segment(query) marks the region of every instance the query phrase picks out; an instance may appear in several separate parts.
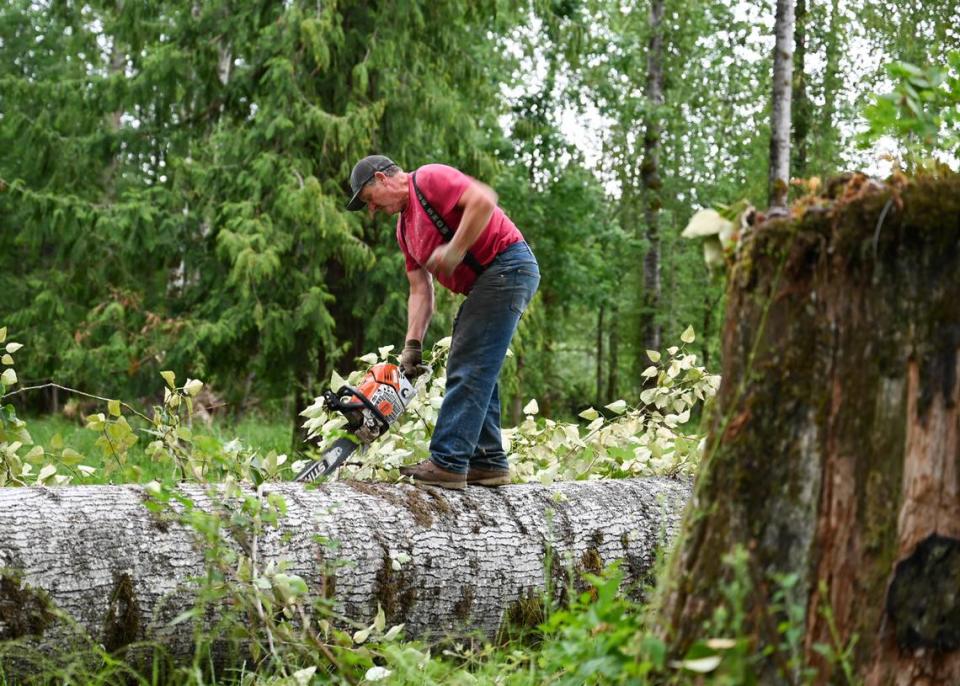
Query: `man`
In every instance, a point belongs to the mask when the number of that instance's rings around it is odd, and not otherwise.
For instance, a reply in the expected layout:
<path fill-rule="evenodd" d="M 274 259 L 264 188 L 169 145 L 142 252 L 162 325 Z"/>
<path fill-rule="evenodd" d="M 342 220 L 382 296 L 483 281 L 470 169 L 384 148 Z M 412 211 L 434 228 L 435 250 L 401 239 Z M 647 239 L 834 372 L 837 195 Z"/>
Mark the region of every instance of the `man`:
<path fill-rule="evenodd" d="M 349 179 L 353 194 L 346 208 L 354 211 L 367 207 L 369 213 L 399 214 L 396 237 L 405 258 L 409 287 L 407 336 L 399 361 L 405 373 L 415 377 L 422 362 L 421 344 L 434 311 L 434 278 L 450 290 L 467 295 L 455 319 L 447 367 L 446 392 L 430 445 L 431 459 L 399 471 L 418 483 L 460 490 L 468 484 L 494 486 L 510 483 L 508 463 L 502 446 L 498 379 L 506 352 L 523 313 L 538 287 L 540 276 L 537 262 L 518 229 L 498 206 L 494 190 L 449 166 L 431 163 L 408 174 L 386 157 L 374 154 L 357 162 Z"/>

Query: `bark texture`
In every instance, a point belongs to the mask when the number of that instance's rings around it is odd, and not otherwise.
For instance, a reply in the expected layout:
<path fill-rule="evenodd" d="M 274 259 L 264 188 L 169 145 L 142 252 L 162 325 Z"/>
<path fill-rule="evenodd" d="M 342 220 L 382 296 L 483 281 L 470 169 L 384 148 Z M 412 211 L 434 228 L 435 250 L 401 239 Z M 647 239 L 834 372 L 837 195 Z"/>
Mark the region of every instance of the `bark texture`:
<path fill-rule="evenodd" d="M 793 47 L 795 12 L 795 0 L 777 0 L 775 27 L 776 38 L 774 58 L 770 152 L 769 171 L 769 207 L 786 207 L 790 170 L 791 102 L 793 83 Z"/>
<path fill-rule="evenodd" d="M 301 576 L 314 594 L 332 595 L 337 608 L 348 617 L 368 622 L 382 605 L 389 624 L 405 623 L 407 636 L 443 636 L 470 630 L 493 636 L 504 617 L 545 588 L 545 569 L 552 569 L 556 582 L 566 577 L 568 567 L 599 574 L 602 567 L 620 559 L 630 586 L 646 581 L 658 550 L 675 536 L 690 490 L 687 482 L 664 478 L 563 483 L 552 486 L 521 485 L 492 489 L 472 487 L 463 492 L 378 483 L 338 482 L 307 490 L 296 484 L 270 484 L 259 497 L 280 494 L 286 502 L 287 514 L 253 544 L 250 533 L 227 526 L 239 503 L 210 497 L 200 486 L 183 486 L 182 493 L 202 512 L 220 514 L 227 548 L 248 551 L 256 548 L 258 567 L 286 560 L 289 572 Z M 194 606 L 197 587 L 194 578 L 205 575 L 204 557 L 212 547 L 172 512 L 158 514 L 145 508 L 146 495 L 139 486 L 0 489 L 0 640 L 36 635 L 48 645 L 58 645 L 69 630 L 53 611 L 65 612 L 96 641 L 114 650 L 136 640 L 153 639 L 167 643 L 175 654 L 186 655 L 192 650 L 189 623 L 168 628 L 171 619 Z M 411 558 L 397 569 L 394 564 L 404 553 Z M 322 540 L 337 541 L 337 547 L 320 544 Z"/>
<path fill-rule="evenodd" d="M 724 599 L 721 590 L 730 573 L 719 561 L 738 545 L 749 552 L 751 593 L 746 626 L 761 645 L 780 645 L 784 639 L 777 629 L 785 603 L 803 609 L 803 661 L 818 668 L 819 684 L 842 678 L 838 664 L 825 661 L 815 647 L 823 643 L 841 651 L 856 639 L 849 665 L 866 684 L 960 684 L 960 295 L 960 178 L 923 179 L 894 189 L 856 177 L 829 186 L 840 198 L 821 199 L 794 219 L 769 222 L 752 233 L 731 274 L 723 346 L 723 380 L 705 458 L 669 587 L 664 593 L 661 619 L 676 651 L 683 652 L 702 632 L 702 623 Z M 795 683 L 801 680 L 776 654 L 766 661 L 763 683 Z M 800 579 L 783 600 L 776 599 L 776 574 L 795 574 Z M 825 611 L 832 613 L 836 634 Z"/>
<path fill-rule="evenodd" d="M 663 105 L 663 30 L 664 0 L 652 0 L 649 12 L 648 25 L 650 33 L 647 56 L 647 66 L 645 92 L 647 112 L 644 124 L 644 155 L 641 170 L 644 200 L 644 215 L 648 248 L 644 258 L 644 312 L 642 320 L 642 330 L 644 349 L 660 350 L 660 326 L 656 319 L 661 297 L 661 249 L 659 227 L 659 213 L 662 206 L 661 192 L 662 182 L 659 172 L 659 160 L 661 136 L 660 109 Z"/>

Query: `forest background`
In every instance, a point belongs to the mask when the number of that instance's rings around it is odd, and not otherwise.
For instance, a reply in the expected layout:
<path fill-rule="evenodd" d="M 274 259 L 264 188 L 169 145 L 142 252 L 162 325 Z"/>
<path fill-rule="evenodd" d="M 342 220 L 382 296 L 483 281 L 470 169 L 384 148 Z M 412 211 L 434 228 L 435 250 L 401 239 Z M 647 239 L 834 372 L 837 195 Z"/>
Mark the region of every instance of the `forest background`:
<path fill-rule="evenodd" d="M 408 170 L 430 162 L 448 163 L 492 185 L 539 258 L 543 279 L 505 366 L 501 391 L 510 424 L 535 397 L 542 417 L 569 418 L 588 406 L 639 396 L 648 350 L 671 345 L 690 324 L 699 334 L 693 352 L 717 371 L 724 277 L 706 269 L 700 244 L 679 235 L 695 210 L 747 201 L 766 207 L 774 4 L 765 0 L 664 1 L 659 19 L 646 4 L 593 0 L 366 2 L 40 2 L 9 0 L 0 11 L 0 322 L 29 349 L 17 368 L 22 387 L 54 382 L 110 397 L 153 401 L 161 369 L 201 378 L 234 418 L 255 411 L 292 423 L 337 370 L 343 375 L 359 366 L 357 356 L 403 340 L 407 288 L 393 222 L 344 211 L 350 168 L 368 153 L 386 153 Z M 883 147 L 857 148 L 864 106 L 892 88 L 884 64 L 942 64 L 960 45 L 960 3 L 913 0 L 799 0 L 796 10 L 791 175 L 826 179 L 847 169 L 890 170 L 878 157 Z M 67 398 L 53 388 L 16 398 L 23 411 L 60 412 Z M 459 298 L 441 292 L 427 344 L 448 334 Z M 649 60 L 657 40 L 662 60 Z"/>

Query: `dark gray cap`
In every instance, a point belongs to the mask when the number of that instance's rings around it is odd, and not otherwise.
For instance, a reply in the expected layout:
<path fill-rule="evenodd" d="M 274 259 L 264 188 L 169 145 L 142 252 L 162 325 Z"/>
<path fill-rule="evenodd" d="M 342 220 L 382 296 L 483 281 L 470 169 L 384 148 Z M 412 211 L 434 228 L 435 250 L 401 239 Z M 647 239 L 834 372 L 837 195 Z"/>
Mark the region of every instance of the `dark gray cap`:
<path fill-rule="evenodd" d="M 345 207 L 351 211 L 361 210 L 365 203 L 358 197 L 364 186 L 374 178 L 375 172 L 384 171 L 395 165 L 393 161 L 384 155 L 370 155 L 358 161 L 351 172 L 350 184 L 353 195 Z"/>

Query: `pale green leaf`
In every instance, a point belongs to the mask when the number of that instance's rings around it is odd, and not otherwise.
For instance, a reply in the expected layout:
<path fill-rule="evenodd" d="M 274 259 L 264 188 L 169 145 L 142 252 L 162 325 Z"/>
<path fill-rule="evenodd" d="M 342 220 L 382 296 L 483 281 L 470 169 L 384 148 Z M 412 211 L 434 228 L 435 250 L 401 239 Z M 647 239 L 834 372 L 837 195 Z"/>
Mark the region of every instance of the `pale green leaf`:
<path fill-rule="evenodd" d="M 373 623 L 373 627 L 378 633 L 381 632 L 385 629 L 386 620 L 385 613 L 382 607 L 378 604 L 378 610 Z"/>
<path fill-rule="evenodd" d="M 681 340 L 685 343 L 693 343 L 695 340 L 695 334 L 694 330 L 692 326 L 688 326 L 686 330 L 681 334 Z"/>
<path fill-rule="evenodd" d="M 121 404 L 119 400 L 108 400 L 108 410 L 109 414 L 115 417 L 121 416 Z"/>
<path fill-rule="evenodd" d="M 389 353 L 394 349 L 395 345 L 389 345 L 387 346 L 379 347 L 378 350 L 379 358 L 382 360 L 386 360 Z"/>
<path fill-rule="evenodd" d="M 2 343 L 5 341 L 7 333 L 7 327 L 0 327 L 0 343 Z"/>
<path fill-rule="evenodd" d="M 6 386 L 11 386 L 16 384 L 18 379 L 15 370 L 11 368 L 7 368 L 0 376 L 0 383 Z"/>
<path fill-rule="evenodd" d="M 392 627 L 387 631 L 383 637 L 384 641 L 390 641 L 396 638 L 404 628 L 405 624 L 399 624 Z"/>
<path fill-rule="evenodd" d="M 617 414 L 622 414 L 626 409 L 627 405 L 624 400 L 621 399 L 616 401 L 605 406 L 605 408 Z"/>
<path fill-rule="evenodd" d="M 526 415 L 534 415 L 539 412 L 539 408 L 538 403 L 536 399 L 532 399 L 523 409 L 523 413 Z"/>
<path fill-rule="evenodd" d="M 379 681 L 385 679 L 391 675 L 393 671 L 381 666 L 374 666 L 367 670 L 365 674 L 365 680 L 372 682 Z"/>
<path fill-rule="evenodd" d="M 371 628 L 367 628 L 365 629 L 359 630 L 353 634 L 353 641 L 357 644 L 361 644 L 365 642 L 368 638 L 371 632 Z"/>
<path fill-rule="evenodd" d="M 652 362 L 656 363 L 660 361 L 661 357 L 660 352 L 652 350 L 647 350 L 646 353 L 648 357 Z"/>
<path fill-rule="evenodd" d="M 595 420 L 600 414 L 592 407 L 589 408 L 581 412 L 578 416 L 589 421 Z"/>
<path fill-rule="evenodd" d="M 704 262 L 709 267 L 715 269 L 721 269 L 725 264 L 725 259 L 722 245 L 719 239 L 715 237 L 710 237 L 704 240 L 703 245 Z"/>
<path fill-rule="evenodd" d="M 171 389 L 175 388 L 175 372 L 167 370 L 165 371 L 161 371 L 160 374 L 166 382 Z"/>
<path fill-rule="evenodd" d="M 347 385 L 346 380 L 338 374 L 335 369 L 332 373 L 330 381 L 330 388 L 337 391 L 345 385 Z"/>
<path fill-rule="evenodd" d="M 12 354 L 23 348 L 22 344 L 14 342 L 11 342 L 6 345 L 5 352 Z"/>
<path fill-rule="evenodd" d="M 83 456 L 75 450 L 68 447 L 69 448 L 64 448 L 61 454 L 61 458 L 64 464 L 71 465 L 79 464 L 83 460 Z"/>
<path fill-rule="evenodd" d="M 188 379 L 188 380 L 184 387 L 184 390 L 189 396 L 194 397 L 199 393 L 203 386 L 203 382 L 197 379 Z"/>
<path fill-rule="evenodd" d="M 9 354 L 4 354 L 0 359 L 0 363 L 10 366 L 14 365 L 14 358 Z"/>
<path fill-rule="evenodd" d="M 37 482 L 41 483 L 45 481 L 51 477 L 56 473 L 56 465 L 48 464 L 43 466 L 37 476 Z"/>
<path fill-rule="evenodd" d="M 656 377 L 659 371 L 656 366 L 651 365 L 644 370 L 641 374 L 642 377 Z"/>
<path fill-rule="evenodd" d="M 358 360 L 368 365 L 373 365 L 377 363 L 378 357 L 376 353 L 368 353 L 358 358 Z"/>
<path fill-rule="evenodd" d="M 738 642 L 734 639 L 728 638 L 713 638 L 705 640 L 705 645 L 712 650 L 726 650 L 734 648 Z"/>
<path fill-rule="evenodd" d="M 704 209 L 694 214 L 680 236 L 688 239 L 709 236 L 715 236 L 732 230 L 732 222 L 723 218 L 716 210 L 710 209 Z"/>
<path fill-rule="evenodd" d="M 296 686 L 309 686 L 313 676 L 317 668 L 316 666 L 311 666 L 299 670 L 290 675 L 295 685 Z"/>
<path fill-rule="evenodd" d="M 702 674 L 709 673 L 718 667 L 722 660 L 720 656 L 713 655 L 701 658 L 679 661 L 675 661 L 671 662 L 671 666 L 675 668 L 682 669 Z"/>

